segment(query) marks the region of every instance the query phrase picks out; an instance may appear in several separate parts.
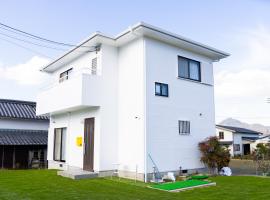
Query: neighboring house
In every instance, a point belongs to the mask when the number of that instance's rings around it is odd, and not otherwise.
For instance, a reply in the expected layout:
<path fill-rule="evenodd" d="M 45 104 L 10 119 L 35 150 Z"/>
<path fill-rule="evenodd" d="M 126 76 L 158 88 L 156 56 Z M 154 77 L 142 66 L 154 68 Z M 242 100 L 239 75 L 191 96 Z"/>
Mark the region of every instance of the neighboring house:
<path fill-rule="evenodd" d="M 12 100 L 4 99 L 0 99 L 0 168 L 5 168 L 9 169 L 12 168 L 22 168 L 41 167 L 46 167 L 47 136 L 48 134 L 49 118 L 41 116 L 36 116 L 35 110 L 36 108 L 36 103 L 32 102 L 24 101 Z"/>
<path fill-rule="evenodd" d="M 220 143 L 229 147 L 231 155 L 233 156 L 238 155 L 246 155 L 251 154 L 252 150 L 251 146 L 255 140 L 259 138 L 262 134 L 262 133 L 255 131 L 243 128 L 235 127 L 230 126 L 216 125 L 216 134 L 219 139 Z"/>
<path fill-rule="evenodd" d="M 262 136 L 258 138 L 253 140 L 253 143 L 251 143 L 251 150 L 255 150 L 257 145 L 260 144 L 270 144 L 270 135 L 266 135 Z"/>
<path fill-rule="evenodd" d="M 211 135 L 215 135 L 213 63 L 228 56 L 228 54 L 208 46 L 193 41 L 153 26 L 143 23 L 138 23 L 115 37 L 111 37 L 100 33 L 95 33 L 76 47 L 44 67 L 42 71 L 50 74 L 54 82 L 51 86 L 45 89 L 38 95 L 37 106 L 37 114 L 51 116 L 48 140 L 48 167 L 69 171 L 82 169 L 96 172 L 102 175 L 109 174 L 114 170 L 118 170 L 119 176 L 134 177 L 137 171 L 137 178 L 146 181 L 148 175 L 152 174 L 154 165 L 160 172 L 175 171 L 181 169 L 195 170 L 205 168 L 200 161 L 200 153 L 198 149 L 198 143 Z"/>

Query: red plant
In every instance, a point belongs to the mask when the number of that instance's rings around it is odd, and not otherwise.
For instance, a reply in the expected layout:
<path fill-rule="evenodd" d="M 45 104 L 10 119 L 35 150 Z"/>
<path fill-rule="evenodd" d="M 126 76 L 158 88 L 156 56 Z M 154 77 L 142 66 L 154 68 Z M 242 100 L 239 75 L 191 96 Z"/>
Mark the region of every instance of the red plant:
<path fill-rule="evenodd" d="M 199 149 L 201 153 L 201 162 L 202 162 L 207 166 L 210 171 L 211 174 L 215 174 L 216 172 L 216 170 L 220 170 L 223 167 L 225 167 L 229 165 L 230 159 L 230 154 L 228 149 L 220 145 L 217 137 L 210 137 L 205 140 L 199 143 Z"/>

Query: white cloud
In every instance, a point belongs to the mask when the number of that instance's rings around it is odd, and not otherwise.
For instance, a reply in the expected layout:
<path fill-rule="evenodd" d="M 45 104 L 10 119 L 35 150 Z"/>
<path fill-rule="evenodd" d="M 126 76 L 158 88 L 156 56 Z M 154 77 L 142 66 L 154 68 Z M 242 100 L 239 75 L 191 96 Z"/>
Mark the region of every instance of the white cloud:
<path fill-rule="evenodd" d="M 216 104 L 217 116 L 235 117 L 236 116 L 245 117 L 244 121 L 270 124 L 267 120 L 263 121 L 261 116 L 269 116 L 269 106 L 265 102 L 266 98 L 270 96 L 270 30 L 260 25 L 257 29 L 241 32 L 241 34 L 233 36 L 234 42 L 232 45 L 233 53 L 231 58 L 228 58 L 228 62 L 221 63 L 220 67 L 215 74 L 215 86 Z"/>
<path fill-rule="evenodd" d="M 49 61 L 47 59 L 36 56 L 35 56 L 26 62 L 12 66 L 10 66 L 0 65 L 0 77 L 5 79 L 12 80 L 16 81 L 18 84 L 27 85 L 38 85 L 45 81 L 47 79 L 47 75 L 46 74 L 39 71 L 42 66 L 46 65 Z"/>
<path fill-rule="evenodd" d="M 228 98 L 231 97 L 235 98 L 236 97 L 247 97 L 247 98 L 251 96 L 264 96 L 268 93 L 270 97 L 270 68 L 269 70 L 259 69 L 247 69 L 239 72 L 234 73 L 234 72 L 223 71 L 217 74 L 215 78 L 216 80 L 216 88 L 215 90 L 216 94 L 219 98 L 222 97 Z"/>

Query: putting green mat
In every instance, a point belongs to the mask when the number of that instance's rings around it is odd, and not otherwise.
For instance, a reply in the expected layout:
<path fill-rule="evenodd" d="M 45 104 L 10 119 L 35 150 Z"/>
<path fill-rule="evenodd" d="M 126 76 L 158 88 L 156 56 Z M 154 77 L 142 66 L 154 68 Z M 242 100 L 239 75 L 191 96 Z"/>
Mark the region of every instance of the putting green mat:
<path fill-rule="evenodd" d="M 187 180 L 185 181 L 179 181 L 171 183 L 166 183 L 153 185 L 149 186 L 156 189 L 166 190 L 168 191 L 173 190 L 182 189 L 190 187 L 198 186 L 208 184 L 211 182 L 199 180 Z"/>

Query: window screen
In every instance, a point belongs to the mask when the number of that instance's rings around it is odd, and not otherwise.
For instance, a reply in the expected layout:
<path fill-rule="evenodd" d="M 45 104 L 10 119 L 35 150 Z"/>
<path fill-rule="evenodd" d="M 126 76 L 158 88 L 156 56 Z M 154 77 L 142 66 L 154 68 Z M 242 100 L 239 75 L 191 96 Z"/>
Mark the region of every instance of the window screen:
<path fill-rule="evenodd" d="M 190 121 L 183 121 L 179 120 L 178 122 L 179 130 L 179 134 L 182 135 L 189 135 L 190 133 Z"/>

